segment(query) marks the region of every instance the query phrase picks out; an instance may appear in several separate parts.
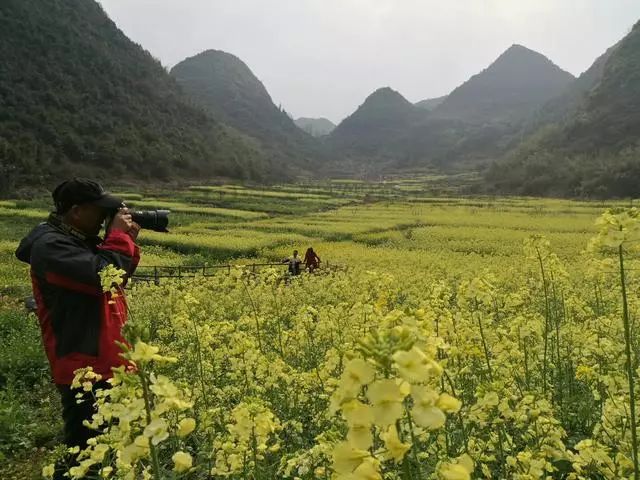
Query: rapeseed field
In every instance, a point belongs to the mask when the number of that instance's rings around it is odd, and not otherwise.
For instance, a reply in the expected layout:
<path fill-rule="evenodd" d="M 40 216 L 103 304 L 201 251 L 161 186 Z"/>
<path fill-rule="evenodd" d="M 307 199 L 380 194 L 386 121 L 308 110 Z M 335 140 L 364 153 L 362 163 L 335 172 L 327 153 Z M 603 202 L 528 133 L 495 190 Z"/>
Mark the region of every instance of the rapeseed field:
<path fill-rule="evenodd" d="M 439 197 L 419 182 L 399 182 L 391 185 L 349 183 L 275 186 L 268 190 L 236 186 L 200 187 L 174 192 L 131 192 L 132 205 L 175 209 L 170 234 L 142 232 L 143 265 L 232 265 L 213 277 L 162 281 L 159 285 L 137 282 L 127 291 L 131 312 L 126 334 L 132 346 L 123 354 L 138 366 L 134 372 L 117 371 L 109 391 L 96 394 L 98 413 L 91 424 L 102 432 L 69 470 L 69 478 L 170 479 L 324 479 L 347 480 L 416 479 L 637 479 L 637 415 L 638 341 L 636 321 L 640 313 L 639 212 L 626 202 L 597 203 L 547 199 Z M 33 426 L 21 422 L 21 406 L 50 416 L 57 406 L 30 397 L 28 387 L 12 372 L 24 370 L 34 383 L 46 384 L 46 364 L 34 349 L 19 348 L 39 342 L 35 318 L 22 311 L 17 301 L 29 290 L 28 271 L 11 258 L 18 239 L 40 218 L 46 218 L 46 201 L 0 203 L 0 286 L 2 298 L 0 333 L 7 348 L 0 369 L 0 407 L 13 410 L 13 422 L 1 414 L 0 451 L 8 464 L 19 463 L 29 449 L 44 448 L 42 475 L 51 476 L 56 455 L 61 455 L 55 424 L 37 438 Z M 242 264 L 279 262 L 295 248 L 303 252 L 311 245 L 327 265 L 315 273 L 289 277 L 282 266 L 249 272 Z M 101 273 L 105 290 L 121 282 L 122 272 L 109 268 Z M 89 390 L 97 374 L 85 369 L 77 372 L 77 386 Z M 286 211 L 287 202 L 305 204 Z M 17 474 L 9 466 L 4 479 Z"/>

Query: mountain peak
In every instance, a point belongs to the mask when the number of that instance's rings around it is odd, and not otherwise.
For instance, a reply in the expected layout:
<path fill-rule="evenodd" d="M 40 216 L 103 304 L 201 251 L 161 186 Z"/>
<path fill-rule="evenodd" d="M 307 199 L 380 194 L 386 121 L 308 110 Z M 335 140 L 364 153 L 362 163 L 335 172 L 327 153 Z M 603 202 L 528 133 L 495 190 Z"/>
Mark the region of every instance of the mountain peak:
<path fill-rule="evenodd" d="M 243 133 L 260 140 L 261 144 L 280 159 L 295 158 L 307 165 L 318 155 L 319 147 L 315 140 L 297 127 L 287 113 L 274 104 L 267 90 L 263 84 L 243 61 L 234 55 L 223 51 L 210 49 L 188 58 L 174 66 L 170 73 L 192 100 L 213 118 L 218 119 Z"/>
<path fill-rule="evenodd" d="M 381 87 L 376 90 L 370 95 L 369 95 L 368 99 L 377 98 L 391 98 L 400 99 L 404 100 L 404 97 L 398 92 L 390 87 L 386 86 L 387 87 Z"/>
<path fill-rule="evenodd" d="M 549 58 L 542 54 L 525 46 L 518 44 L 513 44 L 498 57 L 488 68 L 489 69 L 498 67 L 502 64 L 515 62 L 523 66 L 531 68 L 548 66 L 565 73 L 567 75 L 573 77 L 570 73 L 566 72 L 552 62 Z"/>
<path fill-rule="evenodd" d="M 220 59 L 225 59 L 235 61 L 245 65 L 243 61 L 239 58 L 231 53 L 220 50 L 212 49 L 207 49 L 193 56 L 186 59 L 186 60 L 197 59 L 207 59 L 211 60 Z"/>
<path fill-rule="evenodd" d="M 360 108 L 365 109 L 373 107 L 378 108 L 390 108 L 407 110 L 411 110 L 414 106 L 409 101 L 398 92 L 389 87 L 383 87 L 378 89 L 368 96 L 363 104 Z"/>
<path fill-rule="evenodd" d="M 341 122 L 329 136 L 330 143 L 336 147 L 343 148 L 352 153 L 365 156 L 370 155 L 378 155 L 386 144 L 393 141 L 427 112 L 416 107 L 398 92 L 389 87 L 384 87 L 378 89 L 368 96 L 362 105 L 351 115 Z"/>
<path fill-rule="evenodd" d="M 523 45 L 519 44 L 513 44 L 502 54 L 513 53 L 530 53 L 539 54 L 539 53 Z"/>
<path fill-rule="evenodd" d="M 560 94 L 576 77 L 563 70 L 542 54 L 518 44 L 514 44 L 505 51 L 488 67 L 454 90 L 435 110 L 436 115 L 441 118 L 453 119 L 476 123 L 511 123 L 521 121 L 548 100 Z"/>

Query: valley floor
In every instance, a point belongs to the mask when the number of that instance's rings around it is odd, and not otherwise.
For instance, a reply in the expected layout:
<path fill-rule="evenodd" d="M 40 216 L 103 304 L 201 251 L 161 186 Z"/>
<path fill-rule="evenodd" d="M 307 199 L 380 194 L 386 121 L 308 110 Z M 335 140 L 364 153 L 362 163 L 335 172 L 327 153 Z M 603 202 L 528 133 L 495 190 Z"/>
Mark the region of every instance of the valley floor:
<path fill-rule="evenodd" d="M 380 183 L 344 181 L 269 187 L 196 186 L 180 191 L 122 192 L 127 203 L 141 209 L 164 208 L 172 210 L 170 234 L 143 231 L 139 239 L 143 247 L 141 266 L 215 265 L 281 261 L 295 249 L 303 253 L 311 245 L 323 260 L 344 268 L 326 275 L 305 276 L 288 289 L 267 280 L 283 276 L 286 267 L 267 270 L 251 281 L 236 273 L 220 278 L 157 286 L 140 285 L 131 292 L 132 311 L 138 325 L 153 326 L 150 340 L 180 360 L 172 376 L 179 386 L 194 377 L 192 348 L 168 331 L 192 328 L 175 319 L 188 310 L 212 348 L 203 369 L 215 377 L 209 395 L 219 395 L 221 439 L 231 434 L 221 426 L 237 417 L 238 393 L 275 412 L 280 422 L 264 445 L 278 444 L 283 456 L 265 453 L 264 464 L 252 464 L 258 479 L 285 472 L 286 458 L 301 472 L 304 464 L 329 471 L 331 456 L 317 453 L 330 444 L 316 441 L 329 430 L 339 435 L 345 426 L 326 414 L 330 397 L 335 399 L 343 360 L 355 355 L 357 344 L 374 325 L 382 333 L 393 326 L 405 325 L 419 346 L 444 364 L 453 393 L 463 402 L 462 417 L 476 426 L 468 430 L 451 417 L 445 437 L 430 437 L 429 429 L 407 430 L 404 417 L 398 420 L 399 435 L 417 451 L 400 478 L 416 478 L 421 469 L 439 479 L 444 465 L 467 451 L 479 470 L 505 476 L 528 470 L 522 451 L 557 471 L 560 460 L 569 463 L 579 475 L 579 441 L 597 436 L 600 414 L 611 406 L 593 392 L 609 387 L 611 398 L 624 398 L 621 375 L 598 371 L 617 386 L 604 387 L 580 376 L 579 369 L 593 369 L 599 353 L 616 372 L 622 343 L 618 326 L 610 331 L 616 347 L 579 355 L 576 349 L 585 349 L 579 333 L 598 336 L 597 317 L 617 324 L 617 270 L 610 264 L 593 273 L 594 253 L 585 253 L 589 240 L 599 232 L 593 222 L 614 202 L 587 202 L 547 199 L 443 196 L 435 191 L 429 177 Z M 28 269 L 12 257 L 20 237 L 47 216 L 47 200 L 0 200 L 0 424 L 0 471 L 0 478 L 38 478 L 40 459 L 59 442 L 60 424 L 56 392 L 51 388 L 35 318 L 24 311 L 20 301 L 29 294 Z M 503 458 L 496 458 L 496 440 L 488 433 L 505 419 L 477 419 L 490 391 L 509 399 L 513 412 L 537 407 L 554 427 L 554 443 L 543 435 L 534 439 L 545 448 L 532 446 L 525 431 L 536 423 L 531 417 L 500 441 Z M 221 343 L 241 341 L 256 359 L 251 386 L 240 387 L 239 377 L 217 371 L 217 363 L 234 365 L 238 351 Z M 198 424 L 206 422 L 200 403 L 208 392 L 191 384 Z M 196 314 L 180 302 L 187 294 L 208 313 Z M 278 405 L 279 399 L 297 388 L 305 392 L 291 404 Z M 389 476 L 395 468 L 372 450 L 372 457 Z M 273 363 L 274 372 L 260 378 L 262 362 Z M 630 285 L 637 286 L 639 280 L 633 269 L 628 272 Z M 198 458 L 197 443 L 183 446 Z M 521 358 L 522 343 L 530 342 L 530 352 Z M 287 377 L 291 383 L 278 391 L 277 383 Z M 229 466 L 219 454 L 220 474 Z M 303 332 L 308 328 L 319 329 L 307 339 Z M 430 451 L 438 463 L 419 456 Z M 483 320 L 490 332 L 474 329 Z M 165 459 L 169 468 L 171 455 L 164 450 Z"/>

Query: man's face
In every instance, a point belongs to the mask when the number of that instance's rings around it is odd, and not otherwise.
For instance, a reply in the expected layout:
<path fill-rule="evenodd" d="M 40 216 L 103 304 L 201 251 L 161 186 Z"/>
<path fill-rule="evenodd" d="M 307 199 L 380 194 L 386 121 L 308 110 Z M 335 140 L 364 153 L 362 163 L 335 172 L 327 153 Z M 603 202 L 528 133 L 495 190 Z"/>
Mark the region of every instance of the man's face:
<path fill-rule="evenodd" d="M 72 207 L 72 208 L 65 217 L 65 220 L 75 228 L 87 235 L 92 236 L 97 236 L 100 232 L 101 228 L 107 217 L 108 213 L 105 209 L 92 204 L 83 204 Z"/>

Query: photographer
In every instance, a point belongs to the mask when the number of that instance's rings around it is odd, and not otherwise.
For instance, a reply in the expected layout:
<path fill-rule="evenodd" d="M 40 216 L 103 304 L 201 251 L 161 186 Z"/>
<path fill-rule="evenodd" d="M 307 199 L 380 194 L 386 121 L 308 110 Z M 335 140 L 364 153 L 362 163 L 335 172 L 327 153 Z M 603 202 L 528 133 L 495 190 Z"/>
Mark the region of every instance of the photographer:
<path fill-rule="evenodd" d="M 92 401 L 77 404 L 74 391 L 71 387 L 75 369 L 92 366 L 94 372 L 102 376 L 101 386 L 107 386 L 104 381 L 112 376 L 111 369 L 128 363 L 119 355 L 121 351 L 115 342 L 124 342 L 122 328 L 127 318 L 127 309 L 124 294 L 112 299 L 109 293 L 102 293 L 99 272 L 109 264 L 126 271 L 131 276 L 139 262 L 139 249 L 135 242 L 140 228 L 133 220 L 121 200 L 105 192 L 99 184 L 86 179 L 73 179 L 60 184 L 52 194 L 56 211 L 50 215 L 48 221 L 37 226 L 21 242 L 16 252 L 18 259 L 31 265 L 31 279 L 44 346 L 50 364 L 52 376 L 62 398 L 65 443 L 70 447 L 77 446 L 85 448 L 88 439 L 97 433 L 83 426 L 82 422 L 93 414 Z M 110 219 L 104 240 L 98 237 L 103 224 Z"/>

